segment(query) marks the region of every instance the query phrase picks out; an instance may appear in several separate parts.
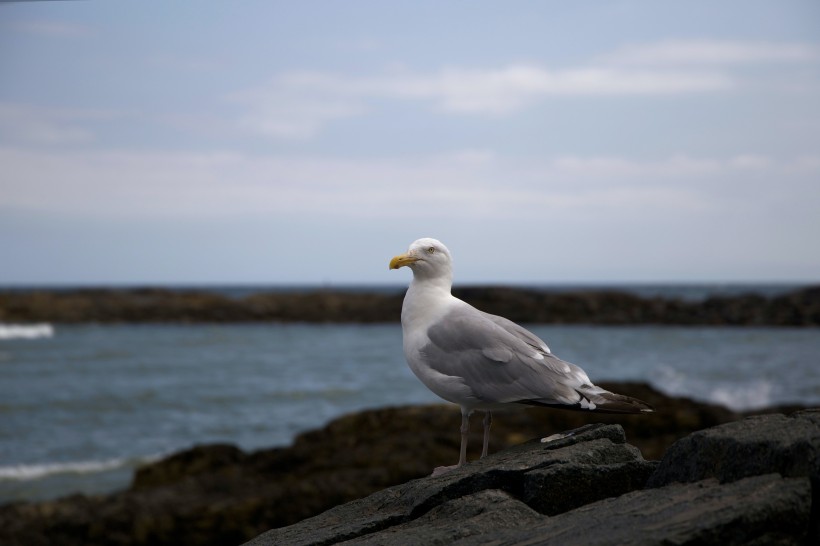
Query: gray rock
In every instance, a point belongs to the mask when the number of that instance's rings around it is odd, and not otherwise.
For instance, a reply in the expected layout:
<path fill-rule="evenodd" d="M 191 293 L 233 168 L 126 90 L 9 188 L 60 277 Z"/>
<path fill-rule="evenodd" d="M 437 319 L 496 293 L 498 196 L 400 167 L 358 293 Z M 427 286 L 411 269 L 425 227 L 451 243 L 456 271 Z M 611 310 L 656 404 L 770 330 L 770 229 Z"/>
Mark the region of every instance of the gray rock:
<path fill-rule="evenodd" d="M 303 434 L 292 448 L 245 454 L 229 447 L 198 448 L 176 455 L 141 473 L 132 490 L 99 497 L 75 497 L 40 503 L 19 503 L 0 507 L 0 544 L 28 546 L 203 544 L 239 544 L 262 531 L 319 513 L 311 519 L 258 536 L 251 544 L 327 544 L 348 541 L 352 544 L 484 544 L 781 544 L 820 544 L 820 481 L 818 475 L 820 411 L 758 417 L 696 433 L 675 445 L 661 464 L 644 461 L 633 446 L 626 444 L 621 426 L 588 425 L 575 430 L 571 436 L 545 444 L 535 441 L 505 449 L 443 476 L 409 481 L 454 456 L 457 444 L 449 433 L 430 433 L 457 425 L 458 416 L 431 406 L 366 412 L 339 419 L 324 429 Z M 635 422 L 628 434 L 636 440 L 678 435 L 730 418 L 686 399 L 654 404 L 664 410 Z M 532 421 L 528 429 L 505 415 L 493 437 L 504 447 L 521 442 L 520 430 L 551 432 L 579 426 L 575 420 L 552 420 L 584 414 L 545 411 L 548 421 Z M 346 505 L 339 504 L 376 490 L 380 492 Z M 651 474 L 654 488 L 640 491 Z"/>
<path fill-rule="evenodd" d="M 586 546 L 632 544 L 798 545 L 817 543 L 818 479 L 820 411 L 804 411 L 789 417 L 781 415 L 760 416 L 698 432 L 676 443 L 659 465 L 644 461 L 637 449 L 625 443 L 621 427 L 610 425 L 590 425 L 571 432 L 567 437 L 550 443 L 527 442 L 439 477 L 418 479 L 347 504 L 291 526 L 270 531 L 247 543 L 253 546 L 280 544 L 325 544 L 402 545 L 406 544 L 579 545 Z M 650 475 L 652 488 L 643 489 Z"/>
<path fill-rule="evenodd" d="M 245 453 L 226 445 L 196 446 L 140 469 L 130 490 L 94 497 L 74 496 L 40 502 L 0 505 L 0 543 L 4 546 L 156 546 L 241 544 L 267 530 L 294 524 L 331 508 L 429 474 L 435 466 L 452 462 L 458 458 L 460 411 L 452 405 L 425 405 L 368 410 L 343 416 L 318 429 L 300 434 L 292 446 Z M 667 396 L 642 383 L 601 383 L 603 388 L 647 401 L 660 410 L 653 414 L 631 416 L 536 410 L 505 413 L 493 425 L 490 449 L 495 453 L 552 432 L 575 429 L 591 423 L 617 424 L 623 426 L 630 443 L 640 448 L 646 459 L 660 459 L 673 442 L 691 432 L 740 418 L 727 409 L 682 398 Z M 481 425 L 473 428 L 468 457 L 475 460 L 481 448 Z M 546 507 L 538 508 L 556 514 L 556 510 Z M 588 476 L 595 469 L 587 466 Z"/>
<path fill-rule="evenodd" d="M 379 544 L 423 544 L 429 546 L 454 544 L 457 540 L 470 539 L 466 542 L 472 543 L 492 530 L 512 529 L 540 525 L 546 518 L 507 493 L 496 489 L 490 489 L 445 502 L 416 519 L 390 528 L 383 531 L 344 542 L 342 544 L 374 545 Z"/>
<path fill-rule="evenodd" d="M 808 477 L 812 485 L 813 502 L 807 541 L 820 544 L 820 409 L 810 409 L 797 412 L 788 417 L 781 414 L 755 416 L 696 432 L 679 440 L 672 445 L 662 460 L 657 470 L 649 479 L 646 487 L 656 487 L 676 482 L 692 482 L 708 478 L 714 478 L 724 483 L 750 476 L 773 473 L 789 477 Z"/>
<path fill-rule="evenodd" d="M 596 546 L 620 545 L 645 546 L 676 544 L 721 545 L 796 545 L 805 543 L 805 531 L 809 518 L 811 499 L 810 484 L 806 478 L 783 478 L 777 474 L 742 479 L 729 485 L 722 485 L 714 479 L 690 484 L 676 484 L 661 488 L 634 492 L 597 502 L 552 518 L 546 518 L 538 525 L 523 525 L 515 529 L 493 530 L 454 542 L 460 545 L 491 544 L 495 546 L 527 545 Z M 371 544 L 401 544 L 400 541 L 380 541 L 374 536 Z"/>
<path fill-rule="evenodd" d="M 647 484 L 648 487 L 656 487 L 676 482 L 692 482 L 714 477 L 721 482 L 731 482 L 745 477 L 775 472 L 785 476 L 805 476 L 820 480 L 820 410 L 805 410 L 788 417 L 780 414 L 757 416 L 699 431 L 677 441 L 671 446 Z"/>
<path fill-rule="evenodd" d="M 490 456 L 440 476 L 414 480 L 338 507 L 293 525 L 267 532 L 247 544 L 255 546 L 282 544 L 329 544 L 366 537 L 407 523 L 439 529 L 445 541 L 454 539 L 461 533 L 471 533 L 477 515 L 478 493 L 485 492 L 511 512 L 533 516 L 534 512 L 527 505 L 553 513 L 569 510 L 584 503 L 622 494 L 636 488 L 641 488 L 656 465 L 643 460 L 638 449 L 625 443 L 623 429 L 617 425 L 589 425 L 570 432 L 567 437 L 550 443 L 530 442 Z M 438 512 L 442 514 L 462 513 L 466 516 L 457 525 L 452 517 L 434 518 Z M 504 492 L 518 500 L 499 496 Z"/>

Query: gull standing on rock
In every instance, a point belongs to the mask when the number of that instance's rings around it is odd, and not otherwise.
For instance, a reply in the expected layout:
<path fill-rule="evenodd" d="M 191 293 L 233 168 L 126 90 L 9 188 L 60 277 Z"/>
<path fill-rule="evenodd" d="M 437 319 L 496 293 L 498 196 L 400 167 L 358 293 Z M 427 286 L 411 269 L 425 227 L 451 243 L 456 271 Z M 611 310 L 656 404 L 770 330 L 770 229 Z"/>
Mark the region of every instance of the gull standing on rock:
<path fill-rule="evenodd" d="M 412 243 L 406 253 L 394 257 L 390 262 L 390 270 L 407 266 L 413 271 L 413 278 L 404 299 L 401 316 L 404 352 L 409 366 L 416 376 L 436 395 L 461 407 L 462 416 L 460 457 L 457 466 L 435 468 L 433 476 L 465 464 L 470 415 L 477 409 L 485 412 L 482 458 L 487 455 L 493 410 L 516 405 L 541 406 L 610 413 L 632 413 L 653 412 L 651 405 L 637 399 L 612 393 L 594 385 L 580 367 L 556 358 L 542 340 L 524 328 L 502 317 L 483 312 L 452 295 L 452 260 L 448 248 L 436 239 L 422 238 Z"/>

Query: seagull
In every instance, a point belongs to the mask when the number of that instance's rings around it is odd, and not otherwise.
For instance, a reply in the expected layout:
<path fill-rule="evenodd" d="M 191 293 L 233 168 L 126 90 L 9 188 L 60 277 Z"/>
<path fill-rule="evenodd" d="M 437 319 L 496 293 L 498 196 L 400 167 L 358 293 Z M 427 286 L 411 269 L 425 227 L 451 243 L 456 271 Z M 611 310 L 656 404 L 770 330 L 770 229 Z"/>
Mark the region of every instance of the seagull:
<path fill-rule="evenodd" d="M 403 301 L 401 316 L 404 352 L 409 367 L 422 383 L 440 398 L 460 406 L 462 415 L 460 457 L 456 465 L 435 468 L 433 476 L 465 465 L 470 416 L 475 410 L 484 411 L 484 429 L 482 457 L 487 457 L 492 411 L 519 406 L 538 406 L 611 413 L 643 413 L 655 411 L 650 405 L 637 399 L 613 393 L 594 385 L 582 368 L 555 357 L 545 342 L 524 328 L 503 317 L 483 312 L 451 294 L 453 274 L 451 253 L 444 244 L 434 238 L 422 238 L 413 242 L 406 253 L 393 257 L 389 264 L 390 270 L 408 266 L 412 271 L 413 277 Z"/>

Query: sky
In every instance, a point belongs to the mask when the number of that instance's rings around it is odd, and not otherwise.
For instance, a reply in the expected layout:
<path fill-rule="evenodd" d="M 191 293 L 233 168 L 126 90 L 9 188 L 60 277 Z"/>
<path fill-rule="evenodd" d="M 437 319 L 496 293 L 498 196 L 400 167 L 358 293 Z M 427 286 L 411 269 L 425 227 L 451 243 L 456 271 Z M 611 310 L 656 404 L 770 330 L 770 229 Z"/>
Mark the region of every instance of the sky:
<path fill-rule="evenodd" d="M 820 3 L 814 1 L 400 2 L 133 1 L 0 2 L 0 285 L 201 284 L 405 284 L 408 270 L 388 271 L 387 262 L 420 236 L 440 238 L 454 255 L 456 283 L 531 284 L 660 282 L 818 282 L 820 275 Z"/>

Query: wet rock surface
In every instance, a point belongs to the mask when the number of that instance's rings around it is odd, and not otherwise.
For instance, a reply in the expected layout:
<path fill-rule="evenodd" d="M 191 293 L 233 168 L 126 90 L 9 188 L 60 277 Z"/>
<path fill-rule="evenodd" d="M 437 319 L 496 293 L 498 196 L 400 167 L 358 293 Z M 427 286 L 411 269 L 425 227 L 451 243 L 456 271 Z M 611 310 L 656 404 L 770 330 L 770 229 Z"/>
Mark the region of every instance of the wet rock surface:
<path fill-rule="evenodd" d="M 385 490 L 288 527 L 272 530 L 249 542 L 246 546 L 349 544 L 491 544 L 495 545 L 548 544 L 562 545 L 681 544 L 747 545 L 752 544 L 817 544 L 817 476 L 820 435 L 816 412 L 802 412 L 790 417 L 778 414 L 754 417 L 692 434 L 675 443 L 656 469 L 625 442 L 618 425 L 591 425 L 571 432 L 569 437 L 551 443 L 529 442 L 435 478 L 424 478 Z"/>
<path fill-rule="evenodd" d="M 487 532 L 453 542 L 458 545 L 479 544 L 508 545 L 538 544 L 551 545 L 660 545 L 677 544 L 740 545 L 805 544 L 811 499 L 810 485 L 806 479 L 785 479 L 778 475 L 755 476 L 723 487 L 713 479 L 685 485 L 677 484 L 658 489 L 634 491 L 625 495 L 596 502 L 551 518 L 542 517 L 537 524 L 522 525 L 500 530 L 485 528 Z M 374 544 L 391 544 L 377 539 Z"/>
<path fill-rule="evenodd" d="M 166 322 L 349 322 L 366 323 L 399 321 L 404 291 L 381 293 L 324 290 L 260 293 L 241 298 L 235 298 L 208 291 L 145 288 L 141 289 L 97 289 L 10 291 L 0 292 L 0 322 L 109 323 Z M 562 292 L 489 286 L 454 288 L 454 294 L 484 311 L 504 316 L 516 322 L 541 323 L 639 324 L 820 326 L 820 287 L 812 287 L 769 298 L 751 294 L 728 297 L 711 297 L 699 302 L 657 297 L 646 298 L 613 290 L 597 290 Z"/>
<path fill-rule="evenodd" d="M 376 544 L 398 542 L 400 537 L 417 537 L 420 544 L 477 543 L 477 539 L 493 531 L 499 544 L 527 542 L 524 533 L 558 522 L 570 533 L 570 515 L 605 502 L 606 518 L 622 522 L 625 534 L 630 520 L 669 497 L 657 520 L 644 520 L 645 527 L 667 532 L 672 524 L 684 529 L 715 513 L 714 531 L 698 530 L 701 544 L 720 536 L 728 544 L 742 543 L 749 533 L 732 538 L 732 526 L 744 526 L 787 545 L 808 532 L 802 522 L 813 518 L 811 491 L 816 495 L 817 412 L 803 412 L 794 417 L 782 415 L 800 408 L 776 408 L 780 414 L 736 422 L 744 416 L 718 406 L 663 395 L 644 384 L 622 383 L 601 386 L 652 403 L 658 412 L 642 416 L 616 416 L 538 409 L 498 414 L 493 424 L 489 458 L 476 461 L 481 444 L 481 418 L 474 418 L 468 466 L 440 477 L 428 478 L 432 469 L 458 459 L 460 413 L 456 407 L 439 405 L 378 409 L 344 416 L 319 429 L 299 435 L 292 446 L 248 453 L 229 445 L 198 446 L 139 469 L 129 490 L 101 496 L 75 496 L 51 501 L 0 506 L 0 545 L 221 545 L 271 539 L 265 532 L 287 533 L 289 543 L 315 544 L 348 541 Z M 721 488 L 731 484 L 736 498 L 757 499 L 752 515 L 719 509 Z M 603 531 L 606 523 L 587 520 L 578 536 L 589 543 L 605 543 L 593 537 Z M 742 446 L 757 445 L 754 434 L 776 449 L 769 465 L 759 464 L 761 450 Z M 539 438 L 578 428 L 573 436 L 543 445 Z M 706 440 L 715 443 L 735 441 L 740 446 L 727 450 L 706 447 Z M 796 524 L 785 531 L 770 522 L 787 517 Z M 752 468 L 750 472 L 730 471 L 726 456 L 736 468 Z M 698 511 L 707 498 L 713 503 L 711 510 Z M 682 534 L 653 535 L 674 541 Z M 691 444 L 701 457 L 690 461 Z M 766 509 L 765 498 L 780 499 Z M 743 481 L 769 475 L 764 481 Z"/>
<path fill-rule="evenodd" d="M 644 460 L 636 447 L 626 444 L 622 428 L 617 425 L 589 425 L 571 432 L 566 438 L 546 443 L 536 440 L 509 449 L 436 477 L 426 477 L 378 492 L 363 499 L 346 504 L 292 526 L 266 533 L 248 544 L 256 546 L 279 544 L 329 544 L 370 535 L 416 519 L 428 513 L 434 508 L 449 503 L 436 518 L 426 517 L 422 525 L 438 524 L 448 540 L 454 538 L 443 522 L 453 522 L 454 513 L 467 509 L 467 515 L 474 513 L 477 497 L 470 498 L 467 504 L 450 502 L 490 490 L 494 495 L 503 492 L 541 513 L 544 507 L 549 512 L 560 513 L 593 501 L 622 494 L 642 487 L 656 466 Z M 391 530 L 397 541 L 404 540 L 403 534 Z M 379 537 L 369 537 L 370 541 L 380 542 Z M 479 532 L 487 532 L 490 528 L 482 527 Z"/>
<path fill-rule="evenodd" d="M 754 416 L 694 433 L 674 443 L 666 453 L 658 469 L 650 478 L 648 487 L 657 487 L 677 482 L 695 482 L 708 478 L 716 479 L 721 483 L 729 483 L 751 476 L 774 473 L 787 477 L 805 477 L 810 481 L 813 495 L 809 529 L 810 543 L 820 544 L 820 408 L 795 412 L 790 416 L 779 415 Z"/>
<path fill-rule="evenodd" d="M 820 410 L 804 410 L 788 416 L 782 415 L 754 416 L 693 433 L 674 443 L 666 453 L 657 471 L 651 478 L 649 486 L 655 487 L 677 482 L 692 482 L 714 477 L 723 484 L 747 477 L 769 473 L 778 473 L 784 476 L 804 476 L 820 482 Z"/>

